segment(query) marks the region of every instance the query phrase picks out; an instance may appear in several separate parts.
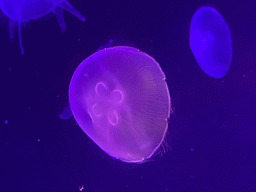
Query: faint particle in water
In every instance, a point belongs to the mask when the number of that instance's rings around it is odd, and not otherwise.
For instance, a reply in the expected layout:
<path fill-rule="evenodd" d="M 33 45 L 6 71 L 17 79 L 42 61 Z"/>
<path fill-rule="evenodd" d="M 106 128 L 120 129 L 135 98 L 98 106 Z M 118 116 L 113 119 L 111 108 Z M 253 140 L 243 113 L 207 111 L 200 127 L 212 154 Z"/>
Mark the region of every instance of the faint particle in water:
<path fill-rule="evenodd" d="M 214 9 L 210 7 L 200 7 L 195 13 L 192 18 L 190 28 L 190 47 L 193 54 L 197 62 L 203 71 L 209 76 L 215 78 L 222 78 L 229 70 L 232 58 L 232 48 L 231 44 L 232 42 L 230 32 L 228 27 L 221 15 Z"/>
<path fill-rule="evenodd" d="M 20 45 L 21 53 L 24 54 L 21 37 L 21 23 L 25 22 L 25 23 L 31 20 L 37 20 L 37 19 L 46 15 L 52 12 L 56 15 L 58 23 L 63 33 L 66 29 L 66 25 L 64 20 L 63 9 L 69 12 L 75 16 L 82 21 L 85 21 L 85 18 L 75 9 L 69 4 L 67 0 L 1 0 L 0 3 L 0 8 L 2 12 L 5 16 L 9 18 L 9 31 L 10 39 L 14 39 L 14 29 L 17 22 L 18 26 L 19 40 Z"/>
<path fill-rule="evenodd" d="M 75 71 L 71 80 L 69 91 L 69 96 L 70 106 L 75 119 L 83 131 L 104 151 L 111 156 L 125 162 L 138 163 L 150 158 L 161 145 L 165 137 L 168 126 L 168 120 L 171 110 L 171 101 L 165 75 L 159 65 L 153 58 L 137 49 L 130 47 L 115 47 L 101 50 L 95 53 L 83 61 Z"/>
<path fill-rule="evenodd" d="M 7 120 L 3 123 L 6 124 L 8 123 L 8 120 Z"/>

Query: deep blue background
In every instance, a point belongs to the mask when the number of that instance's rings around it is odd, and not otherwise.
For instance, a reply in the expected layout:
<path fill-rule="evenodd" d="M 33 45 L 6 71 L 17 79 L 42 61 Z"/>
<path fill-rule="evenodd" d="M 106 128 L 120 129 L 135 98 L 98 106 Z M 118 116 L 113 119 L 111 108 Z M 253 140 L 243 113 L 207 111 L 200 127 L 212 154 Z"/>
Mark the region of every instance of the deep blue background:
<path fill-rule="evenodd" d="M 84 192 L 142 192 L 211 191 L 215 192 L 240 191 L 256 191 L 256 43 L 256 14 L 254 1 L 180 1 L 160 0 L 156 1 L 136 0 L 74 0 L 70 3 L 86 17 L 86 23 L 81 22 L 69 13 L 64 12 L 68 31 L 61 33 L 55 17 L 48 18 L 46 21 L 32 22 L 22 29 L 22 37 L 25 55 L 21 55 L 18 42 L 17 31 L 13 43 L 8 39 L 7 23 L 1 24 L 0 33 L 0 87 L 1 91 L 0 108 L 0 192 L 17 191 L 79 191 L 79 187 L 84 186 Z M 171 149 L 162 156 L 158 155 L 148 163 L 132 165 L 120 162 L 109 157 L 95 145 L 77 125 L 73 118 L 63 122 L 58 116 L 68 102 L 68 86 L 73 73 L 81 61 L 96 51 L 98 47 L 108 42 L 109 38 L 122 45 L 132 45 L 154 57 L 160 64 L 166 75 L 174 110 L 166 138 Z M 233 58 L 229 72 L 221 79 L 214 79 L 205 75 L 196 62 L 189 47 L 189 28 L 192 15 L 200 6 L 210 5 L 221 13 L 230 29 L 233 42 Z"/>

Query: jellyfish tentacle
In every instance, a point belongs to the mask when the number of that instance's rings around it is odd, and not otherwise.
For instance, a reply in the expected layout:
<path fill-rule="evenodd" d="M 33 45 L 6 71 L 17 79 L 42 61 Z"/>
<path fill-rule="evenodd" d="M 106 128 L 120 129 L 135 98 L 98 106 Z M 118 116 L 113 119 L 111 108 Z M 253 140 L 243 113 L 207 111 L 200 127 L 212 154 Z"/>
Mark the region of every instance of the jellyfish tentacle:
<path fill-rule="evenodd" d="M 22 55 L 24 54 L 23 45 L 22 44 L 21 31 L 21 23 L 19 20 L 18 24 L 18 28 L 19 40 L 20 47 Z"/>
<path fill-rule="evenodd" d="M 60 6 L 58 7 L 62 7 L 60 8 L 64 9 L 75 16 L 80 20 L 84 22 L 85 21 L 85 17 L 83 16 L 75 9 L 66 1 L 64 1 L 58 5 Z"/>
<path fill-rule="evenodd" d="M 102 50 L 106 48 L 112 47 L 113 43 L 113 41 L 111 38 L 107 43 L 99 47 L 97 50 L 98 51 Z"/>
<path fill-rule="evenodd" d="M 66 26 L 64 18 L 63 9 L 59 7 L 56 7 L 54 11 L 55 15 L 56 15 L 58 24 L 60 27 L 62 32 L 65 32 L 66 30 Z"/>

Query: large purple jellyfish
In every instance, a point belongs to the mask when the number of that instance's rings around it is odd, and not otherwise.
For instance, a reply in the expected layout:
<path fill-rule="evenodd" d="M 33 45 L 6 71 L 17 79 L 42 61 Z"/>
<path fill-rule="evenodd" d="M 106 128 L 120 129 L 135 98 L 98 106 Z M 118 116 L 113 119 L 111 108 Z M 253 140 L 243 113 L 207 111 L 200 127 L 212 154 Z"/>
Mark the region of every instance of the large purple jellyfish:
<path fill-rule="evenodd" d="M 111 156 L 125 162 L 141 162 L 151 157 L 162 143 L 168 127 L 168 119 L 170 115 L 171 103 L 168 89 L 164 74 L 159 65 L 153 58 L 137 49 L 129 47 L 116 47 L 105 49 L 95 53 L 83 61 L 75 71 L 70 84 L 69 93 L 69 100 L 71 109 L 74 117 L 81 128 L 101 149 Z"/>
<path fill-rule="evenodd" d="M 67 0 L 0 0 L 0 8 L 4 15 L 8 17 L 10 19 L 9 24 L 9 29 L 10 39 L 13 39 L 14 35 L 14 31 L 15 23 L 18 23 L 19 41 L 22 54 L 24 54 L 21 38 L 21 23 L 23 22 L 27 22 L 31 20 L 35 20 L 52 12 L 57 16 L 57 20 L 62 32 L 66 30 L 66 27 L 63 14 L 63 9 L 69 12 L 75 16 L 82 21 L 85 21 L 85 18 L 69 4 Z"/>
<path fill-rule="evenodd" d="M 232 43 L 230 32 L 227 25 L 221 15 L 214 9 L 210 7 L 202 7 L 196 11 L 192 18 L 190 28 L 190 47 L 198 64 L 205 73 L 211 77 L 216 78 L 220 78 L 224 76 L 229 69 L 231 63 L 232 57 L 232 50 L 231 41 Z"/>

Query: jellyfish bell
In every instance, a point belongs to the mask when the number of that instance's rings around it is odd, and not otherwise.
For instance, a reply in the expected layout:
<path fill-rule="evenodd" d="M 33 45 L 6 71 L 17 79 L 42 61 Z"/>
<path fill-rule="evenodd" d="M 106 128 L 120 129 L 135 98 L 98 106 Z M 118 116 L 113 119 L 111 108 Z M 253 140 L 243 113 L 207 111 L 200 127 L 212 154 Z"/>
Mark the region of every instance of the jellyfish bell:
<path fill-rule="evenodd" d="M 161 145 L 166 135 L 171 108 L 171 101 L 164 73 L 157 62 L 153 58 L 137 49 L 130 47 L 124 47 L 123 46 L 104 49 L 95 53 L 83 61 L 75 71 L 71 80 L 69 91 L 69 101 L 73 116 L 81 128 L 99 147 L 109 155 L 122 161 L 135 163 L 144 161 L 152 156 Z"/>
<path fill-rule="evenodd" d="M 0 8 L 3 14 L 10 19 L 9 24 L 9 29 L 10 39 L 13 39 L 14 35 L 14 32 L 15 24 L 18 23 L 18 28 L 20 48 L 23 55 L 24 53 L 21 38 L 21 23 L 23 22 L 27 22 L 31 20 L 36 20 L 41 17 L 45 16 L 50 13 L 52 12 L 56 15 L 58 23 L 63 33 L 66 29 L 66 25 L 64 20 L 63 11 L 64 10 L 68 11 L 82 21 L 85 21 L 85 18 L 75 9 L 69 4 L 67 0 L 1 0 L 0 3 Z"/>
<path fill-rule="evenodd" d="M 109 41 L 102 45 L 98 47 L 99 48 L 95 51 L 99 51 L 107 48 L 118 46 L 123 46 L 136 47 L 133 43 L 126 39 L 116 37 L 112 39 L 109 39 Z M 71 109 L 70 108 L 70 104 L 68 103 L 63 110 L 61 114 L 59 114 L 59 117 L 63 120 L 67 120 L 73 116 L 72 113 Z"/>
<path fill-rule="evenodd" d="M 229 70 L 232 58 L 232 48 L 231 44 L 232 42 L 230 32 L 228 27 L 221 15 L 214 9 L 210 7 L 200 7 L 195 13 L 192 18 L 190 28 L 190 47 L 193 54 L 198 64 L 203 71 L 209 76 L 215 78 L 222 78 Z"/>

